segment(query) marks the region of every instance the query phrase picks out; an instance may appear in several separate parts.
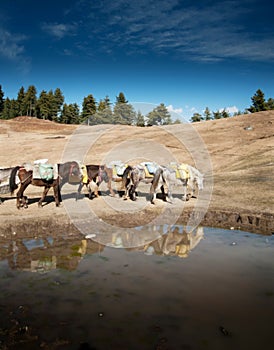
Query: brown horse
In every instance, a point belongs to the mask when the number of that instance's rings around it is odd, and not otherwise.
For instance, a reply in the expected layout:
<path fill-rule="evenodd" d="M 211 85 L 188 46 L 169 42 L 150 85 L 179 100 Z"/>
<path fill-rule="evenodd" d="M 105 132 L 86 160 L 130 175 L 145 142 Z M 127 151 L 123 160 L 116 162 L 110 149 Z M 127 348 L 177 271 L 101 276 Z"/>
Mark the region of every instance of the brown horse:
<path fill-rule="evenodd" d="M 107 183 L 107 187 L 109 191 L 111 196 L 115 197 L 115 193 L 112 187 L 112 181 L 117 182 L 121 182 L 123 177 L 115 176 L 113 169 L 104 165 L 94 165 L 86 165 L 82 168 L 83 176 L 82 181 L 79 186 L 76 196 L 76 200 L 78 200 L 82 189 L 84 185 L 88 188 L 89 194 L 89 200 L 99 196 L 99 187 L 103 181 L 104 182 Z"/>
<path fill-rule="evenodd" d="M 138 198 L 136 198 L 137 192 L 137 188 L 141 181 L 142 182 L 148 184 L 152 183 L 154 176 L 155 173 L 159 166 L 157 163 L 153 162 L 145 162 L 132 166 L 127 166 L 123 174 L 122 180 L 123 182 L 123 187 L 125 188 L 125 192 L 124 199 L 128 199 L 129 198 L 134 201 Z"/>
<path fill-rule="evenodd" d="M 10 178 L 10 188 L 12 193 L 19 187 L 15 182 L 16 174 L 20 180 L 20 187 L 17 193 L 17 208 L 23 207 L 27 208 L 27 200 L 25 196 L 24 197 L 24 192 L 30 184 L 37 186 L 44 187 L 44 191 L 41 198 L 38 202 L 38 206 L 42 208 L 42 204 L 50 188 L 53 188 L 55 201 L 57 208 L 60 204 L 61 200 L 61 189 L 64 184 L 69 181 L 70 177 L 74 177 L 79 178 L 79 183 L 82 179 L 82 175 L 78 162 L 72 161 L 57 165 L 58 171 L 58 176 L 54 179 L 46 180 L 38 178 L 33 178 L 33 170 L 28 170 L 23 166 L 17 166 L 13 168 Z"/>

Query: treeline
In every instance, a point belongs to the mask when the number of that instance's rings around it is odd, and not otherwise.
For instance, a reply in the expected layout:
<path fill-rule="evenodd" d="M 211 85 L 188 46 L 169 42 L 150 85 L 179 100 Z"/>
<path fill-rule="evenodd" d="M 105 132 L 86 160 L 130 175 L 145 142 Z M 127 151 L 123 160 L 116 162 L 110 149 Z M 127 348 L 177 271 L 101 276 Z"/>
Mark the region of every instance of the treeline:
<path fill-rule="evenodd" d="M 233 114 L 233 116 L 247 114 L 252 113 L 269 110 L 274 110 L 274 99 L 270 98 L 266 101 L 265 96 L 261 89 L 258 89 L 251 99 L 252 103 L 250 107 L 245 109 L 243 112 L 239 111 L 238 112 Z M 227 118 L 231 116 L 228 112 L 226 108 L 219 110 L 215 112 L 211 112 L 207 106 L 204 111 L 203 115 L 202 115 L 198 113 L 194 113 L 191 119 L 192 122 L 196 122 L 206 120 L 204 121 L 215 119 Z"/>
<path fill-rule="evenodd" d="M 84 122 L 90 125 L 103 124 L 117 124 L 142 126 L 159 125 L 166 125 L 174 123 L 168 110 L 164 104 L 160 104 L 145 116 L 139 111 L 135 111 L 132 105 L 126 99 L 124 93 L 120 92 L 116 98 L 116 102 L 112 105 L 108 96 L 97 102 L 91 93 L 83 98 L 81 111 L 77 103 L 69 104 L 65 103 L 65 99 L 62 91 L 58 88 L 54 91 L 42 91 L 37 98 L 37 89 L 32 85 L 25 91 L 24 87 L 20 88 L 16 99 L 4 98 L 4 93 L 0 84 L 0 119 L 11 119 L 20 116 L 29 116 L 66 124 L 80 124 Z M 179 123 L 179 120 L 174 121 Z"/>
<path fill-rule="evenodd" d="M 37 97 L 37 89 L 32 85 L 26 90 L 21 86 L 16 99 L 5 98 L 1 84 L 0 87 L 0 119 L 11 119 L 20 116 L 29 116 L 66 124 L 77 124 L 86 123 L 90 125 L 103 124 L 118 124 L 143 126 L 164 125 L 180 123 L 179 119 L 173 120 L 166 106 L 162 103 L 156 107 L 145 116 L 140 111 L 136 111 L 132 105 L 126 99 L 124 93 L 120 92 L 113 105 L 108 96 L 97 102 L 91 93 L 83 99 L 81 109 L 77 103 L 67 104 L 62 91 L 58 88 L 48 91 L 42 90 Z M 266 101 L 262 90 L 258 90 L 252 98 L 252 105 L 243 112 L 236 113 L 241 114 L 252 113 L 264 110 L 274 109 L 274 100 L 271 98 Z M 205 120 L 227 118 L 231 116 L 225 108 L 221 111 L 211 112 L 207 106 L 203 114 L 194 113 L 190 121 L 195 122 Z"/>

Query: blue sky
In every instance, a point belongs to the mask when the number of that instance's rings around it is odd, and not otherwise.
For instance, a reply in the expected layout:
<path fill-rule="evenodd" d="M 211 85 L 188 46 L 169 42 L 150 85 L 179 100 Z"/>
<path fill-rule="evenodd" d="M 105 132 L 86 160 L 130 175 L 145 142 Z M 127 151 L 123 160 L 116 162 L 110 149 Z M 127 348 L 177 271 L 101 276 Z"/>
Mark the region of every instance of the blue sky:
<path fill-rule="evenodd" d="M 202 114 L 206 106 L 212 111 L 228 107 L 232 111 L 243 110 L 251 105 L 251 98 L 258 88 L 265 93 L 266 100 L 270 97 L 274 98 L 274 26 L 273 21 L 274 3 L 262 0 L 221 1 L 147 0 L 132 1 L 118 0 L 101 0 L 96 1 L 80 0 L 49 0 L 45 1 L 29 0 L 0 0 L 0 84 L 6 97 L 15 98 L 21 86 L 35 85 L 38 91 L 60 88 L 64 94 L 66 103 L 77 103 L 80 107 L 85 96 L 92 94 L 99 103 L 107 94 L 114 103 L 119 92 L 123 92 L 130 103 L 143 102 L 157 105 L 163 103 L 187 118 L 197 112 Z"/>

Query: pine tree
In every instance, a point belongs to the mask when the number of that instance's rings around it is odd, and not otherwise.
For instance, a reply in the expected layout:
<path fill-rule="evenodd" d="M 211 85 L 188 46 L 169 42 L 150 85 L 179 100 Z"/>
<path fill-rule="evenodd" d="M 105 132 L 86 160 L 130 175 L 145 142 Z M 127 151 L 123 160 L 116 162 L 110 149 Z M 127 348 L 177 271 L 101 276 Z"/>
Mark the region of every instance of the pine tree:
<path fill-rule="evenodd" d="M 211 120 L 211 113 L 208 107 L 207 106 L 204 112 L 205 120 L 208 121 L 206 120 Z"/>
<path fill-rule="evenodd" d="M 216 119 L 221 119 L 222 117 L 222 115 L 220 111 L 215 111 L 217 112 L 213 112 L 213 118 Z"/>
<path fill-rule="evenodd" d="M 82 118 L 83 120 L 87 120 L 92 117 L 93 113 L 94 115 L 97 109 L 96 106 L 96 102 L 92 94 L 91 94 L 86 97 L 85 96 L 82 105 Z"/>
<path fill-rule="evenodd" d="M 106 108 L 111 108 L 111 103 L 108 95 L 107 94 L 103 101 Z"/>
<path fill-rule="evenodd" d="M 89 125 L 106 124 L 111 124 L 113 120 L 113 116 L 112 111 L 110 107 L 110 103 L 108 98 L 103 99 L 105 100 L 100 100 L 98 106 L 96 113 L 93 114 L 87 121 Z"/>
<path fill-rule="evenodd" d="M 259 88 L 251 99 L 253 103 L 252 104 L 248 109 L 249 112 L 253 113 L 267 110 L 267 105 L 265 99 L 264 94 Z"/>
<path fill-rule="evenodd" d="M 199 122 L 203 120 L 202 116 L 200 115 L 202 114 L 196 113 L 195 112 L 191 118 L 191 122 Z"/>
<path fill-rule="evenodd" d="M 145 119 L 143 115 L 140 111 L 137 112 L 136 121 L 136 126 L 143 127 L 145 126 Z"/>
<path fill-rule="evenodd" d="M 120 92 L 118 96 L 116 98 L 116 104 L 119 103 L 128 103 L 128 102 L 125 97 L 124 93 Z"/>
<path fill-rule="evenodd" d="M 50 119 L 52 111 L 51 110 L 51 104 L 52 102 L 49 94 L 44 90 L 42 90 L 40 94 L 39 98 L 37 102 L 37 117 L 43 119 L 47 120 Z"/>
<path fill-rule="evenodd" d="M 60 122 L 66 124 L 80 124 L 81 121 L 79 108 L 77 104 L 76 103 L 72 104 L 68 104 L 64 103 L 63 106 L 60 117 Z"/>
<path fill-rule="evenodd" d="M 123 93 L 121 92 L 120 92 L 118 97 L 116 97 L 116 102 L 114 106 L 113 113 L 113 123 L 115 124 L 132 125 L 136 117 L 136 113 L 132 105 L 128 103 Z"/>
<path fill-rule="evenodd" d="M 224 118 L 229 118 L 229 114 L 226 109 L 227 108 L 224 108 L 221 113 L 221 117 Z"/>
<path fill-rule="evenodd" d="M 17 115 L 17 101 L 13 99 L 6 98 L 4 102 L 4 107 L 1 115 L 1 119 L 11 119 L 16 117 Z"/>
<path fill-rule="evenodd" d="M 52 118 L 54 121 L 58 121 L 61 111 L 62 106 L 64 102 L 64 97 L 60 89 L 58 88 L 56 88 L 53 95 L 53 99 L 52 114 Z"/>
<path fill-rule="evenodd" d="M 2 91 L 2 87 L 0 84 L 0 117 L 2 113 L 4 108 L 4 92 Z"/>
<path fill-rule="evenodd" d="M 36 104 L 37 100 L 36 95 L 37 92 L 35 86 L 31 85 L 28 89 L 25 95 L 24 102 L 25 107 L 26 105 L 26 115 L 29 116 L 35 116 Z"/>
<path fill-rule="evenodd" d="M 274 110 L 274 99 L 273 98 L 269 98 L 267 101 L 267 109 L 270 110 Z"/>
<path fill-rule="evenodd" d="M 168 125 L 172 123 L 171 117 L 167 109 L 163 103 L 160 104 L 160 105 L 153 109 L 153 111 L 149 112 L 147 116 L 147 123 L 149 126 L 154 125 Z"/>
<path fill-rule="evenodd" d="M 26 107 L 24 103 L 25 99 L 25 92 L 24 87 L 21 87 L 18 93 L 17 98 L 18 112 L 18 116 L 22 116 L 27 114 Z"/>

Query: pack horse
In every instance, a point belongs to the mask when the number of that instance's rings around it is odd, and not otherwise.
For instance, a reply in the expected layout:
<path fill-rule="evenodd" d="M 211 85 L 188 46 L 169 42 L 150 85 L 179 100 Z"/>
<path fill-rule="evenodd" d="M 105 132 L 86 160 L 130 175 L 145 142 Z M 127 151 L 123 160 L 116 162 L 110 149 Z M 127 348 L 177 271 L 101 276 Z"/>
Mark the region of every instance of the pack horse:
<path fill-rule="evenodd" d="M 17 175 L 21 183 L 19 189 L 16 195 L 17 199 L 16 205 L 19 210 L 21 206 L 27 208 L 27 200 L 23 193 L 30 184 L 35 186 L 44 187 L 44 190 L 42 196 L 38 202 L 38 206 L 41 207 L 50 188 L 53 188 L 55 201 L 57 208 L 60 204 L 61 200 L 61 189 L 64 184 L 70 181 L 70 177 L 78 178 L 80 183 L 82 177 L 82 173 L 78 162 L 72 161 L 60 164 L 46 164 L 48 163 L 38 161 L 33 165 L 15 166 L 12 171 L 10 178 L 10 190 L 12 194 L 18 187 L 15 179 Z"/>

